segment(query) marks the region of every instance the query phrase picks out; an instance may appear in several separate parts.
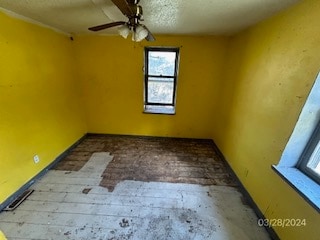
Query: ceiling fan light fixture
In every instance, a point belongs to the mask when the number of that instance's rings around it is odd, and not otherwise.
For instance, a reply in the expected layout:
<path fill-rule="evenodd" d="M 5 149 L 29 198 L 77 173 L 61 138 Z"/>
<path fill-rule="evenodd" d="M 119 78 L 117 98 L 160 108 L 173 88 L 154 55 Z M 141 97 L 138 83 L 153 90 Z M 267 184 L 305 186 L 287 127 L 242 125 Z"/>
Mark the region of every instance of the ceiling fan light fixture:
<path fill-rule="evenodd" d="M 118 29 L 119 34 L 124 38 L 126 39 L 128 36 L 130 32 L 130 27 L 129 29 L 128 25 L 125 24 L 125 25 L 120 26 Z"/>
<path fill-rule="evenodd" d="M 131 32 L 132 36 L 132 41 L 139 42 L 145 39 L 148 41 L 154 41 L 155 39 L 152 34 L 146 26 L 140 23 L 140 21 L 143 21 L 143 11 L 142 7 L 138 4 L 141 0 L 111 0 L 116 7 L 122 12 L 122 14 L 128 18 L 128 22 L 121 21 L 117 21 L 91 27 L 88 28 L 88 30 L 96 32 L 102 30 L 113 27 L 118 27 L 118 32 L 123 38 L 127 38 Z"/>
<path fill-rule="evenodd" d="M 138 25 L 135 30 L 134 37 L 135 41 L 137 41 L 138 42 L 143 40 L 144 39 L 148 36 L 148 32 L 143 26 L 139 25 Z"/>

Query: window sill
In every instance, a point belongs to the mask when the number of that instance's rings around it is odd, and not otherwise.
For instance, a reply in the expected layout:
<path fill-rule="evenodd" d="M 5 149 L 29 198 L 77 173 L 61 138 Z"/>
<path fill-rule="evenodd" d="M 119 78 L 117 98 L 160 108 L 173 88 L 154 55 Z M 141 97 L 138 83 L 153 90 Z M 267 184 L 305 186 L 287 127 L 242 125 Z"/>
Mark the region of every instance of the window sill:
<path fill-rule="evenodd" d="M 145 106 L 144 111 L 144 113 L 153 114 L 162 114 L 171 115 L 175 115 L 175 107 L 171 106 L 153 106 L 147 105 L 149 106 Z"/>
<path fill-rule="evenodd" d="M 304 174 L 298 169 L 293 167 L 278 166 L 272 165 L 272 169 L 276 171 L 279 175 L 281 177 L 300 194 L 308 203 L 320 213 L 320 185 L 315 182 L 308 177 Z"/>

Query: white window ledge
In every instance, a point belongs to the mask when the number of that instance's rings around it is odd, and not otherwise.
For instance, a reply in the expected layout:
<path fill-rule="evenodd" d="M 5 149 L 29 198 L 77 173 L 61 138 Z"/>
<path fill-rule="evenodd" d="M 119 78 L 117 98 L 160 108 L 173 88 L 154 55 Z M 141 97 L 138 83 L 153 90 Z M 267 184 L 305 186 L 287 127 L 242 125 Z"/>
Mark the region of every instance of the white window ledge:
<path fill-rule="evenodd" d="M 285 148 L 278 164 L 271 167 L 278 173 L 278 175 L 282 178 L 293 188 L 315 209 L 320 213 L 320 185 L 307 176 L 296 167 L 317 125 L 320 120 L 320 111 L 319 107 L 320 97 L 320 74 L 318 74 L 317 78 L 302 109 L 299 118 L 287 144 Z"/>
<path fill-rule="evenodd" d="M 173 115 L 175 114 L 175 107 L 171 106 L 161 106 L 155 105 L 146 105 L 144 108 L 144 113 L 158 114 L 162 114 Z"/>
<path fill-rule="evenodd" d="M 288 183 L 304 198 L 307 202 L 319 212 L 320 212 L 320 185 L 315 182 L 307 176 L 304 174 L 298 169 L 294 167 L 277 166 L 273 165 L 272 168 Z"/>

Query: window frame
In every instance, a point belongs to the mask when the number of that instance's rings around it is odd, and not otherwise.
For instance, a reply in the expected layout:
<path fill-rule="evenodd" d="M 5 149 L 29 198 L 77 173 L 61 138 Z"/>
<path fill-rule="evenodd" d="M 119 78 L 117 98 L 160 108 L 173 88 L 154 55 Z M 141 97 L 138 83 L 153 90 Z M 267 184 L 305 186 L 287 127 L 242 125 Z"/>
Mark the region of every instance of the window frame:
<path fill-rule="evenodd" d="M 303 198 L 320 214 L 320 184 L 315 181 L 308 175 L 299 168 L 299 163 L 308 144 L 319 124 L 320 120 L 320 109 L 319 105 L 320 99 L 320 72 L 316 78 L 303 106 L 298 119 L 294 127 L 290 137 L 285 147 L 282 152 L 280 160 L 278 163 L 271 166 L 273 170 Z"/>
<path fill-rule="evenodd" d="M 299 161 L 298 162 L 296 167 L 313 180 L 319 184 L 320 184 L 320 177 L 317 173 L 312 170 L 307 166 L 310 160 L 310 158 L 314 152 L 317 145 L 320 140 L 320 121 L 318 121 L 317 125 L 305 148 L 304 149 Z"/>
<path fill-rule="evenodd" d="M 170 114 L 175 114 L 176 101 L 177 91 L 177 84 L 179 65 L 180 51 L 180 47 L 145 47 L 144 50 L 144 112 L 147 113 Z M 149 52 L 172 52 L 176 53 L 174 71 L 174 76 L 164 75 L 149 75 Z M 150 102 L 148 94 L 149 84 L 150 78 L 167 78 L 173 80 L 173 89 L 172 100 L 170 103 Z"/>

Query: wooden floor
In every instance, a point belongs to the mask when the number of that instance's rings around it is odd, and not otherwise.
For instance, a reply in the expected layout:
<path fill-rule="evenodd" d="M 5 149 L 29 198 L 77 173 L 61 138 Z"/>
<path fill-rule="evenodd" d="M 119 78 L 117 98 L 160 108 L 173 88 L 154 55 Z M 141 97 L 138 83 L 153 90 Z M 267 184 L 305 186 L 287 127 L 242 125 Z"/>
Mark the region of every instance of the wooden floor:
<path fill-rule="evenodd" d="M 55 169 L 60 170 L 79 170 L 86 162 L 93 153 L 99 151 L 110 152 L 114 157 L 105 170 L 102 175 L 103 179 L 100 183 L 101 186 L 108 188 L 109 191 L 113 191 L 114 187 L 120 182 L 124 180 L 132 180 L 149 182 L 150 181 L 180 183 L 191 183 L 203 185 L 237 186 L 237 184 L 218 151 L 212 140 L 198 139 L 168 138 L 142 137 L 111 135 L 90 135 L 80 144 L 62 161 L 57 165 Z"/>
<path fill-rule="evenodd" d="M 56 240 L 69 239 L 86 239 L 116 240 L 135 239 L 139 240 L 168 239 L 222 239 L 261 240 L 270 239 L 264 228 L 257 226 L 257 218 L 252 209 L 242 201 L 242 195 L 235 186 L 222 185 L 205 185 L 184 183 L 126 180 L 119 181 L 111 191 L 107 187 L 101 186 L 105 171 L 115 158 L 107 152 L 94 152 L 88 160 L 84 160 L 81 168 L 70 170 L 51 170 L 32 187 L 35 191 L 14 211 L 0 213 L 0 228 L 9 240 L 20 239 L 52 239 Z"/>

